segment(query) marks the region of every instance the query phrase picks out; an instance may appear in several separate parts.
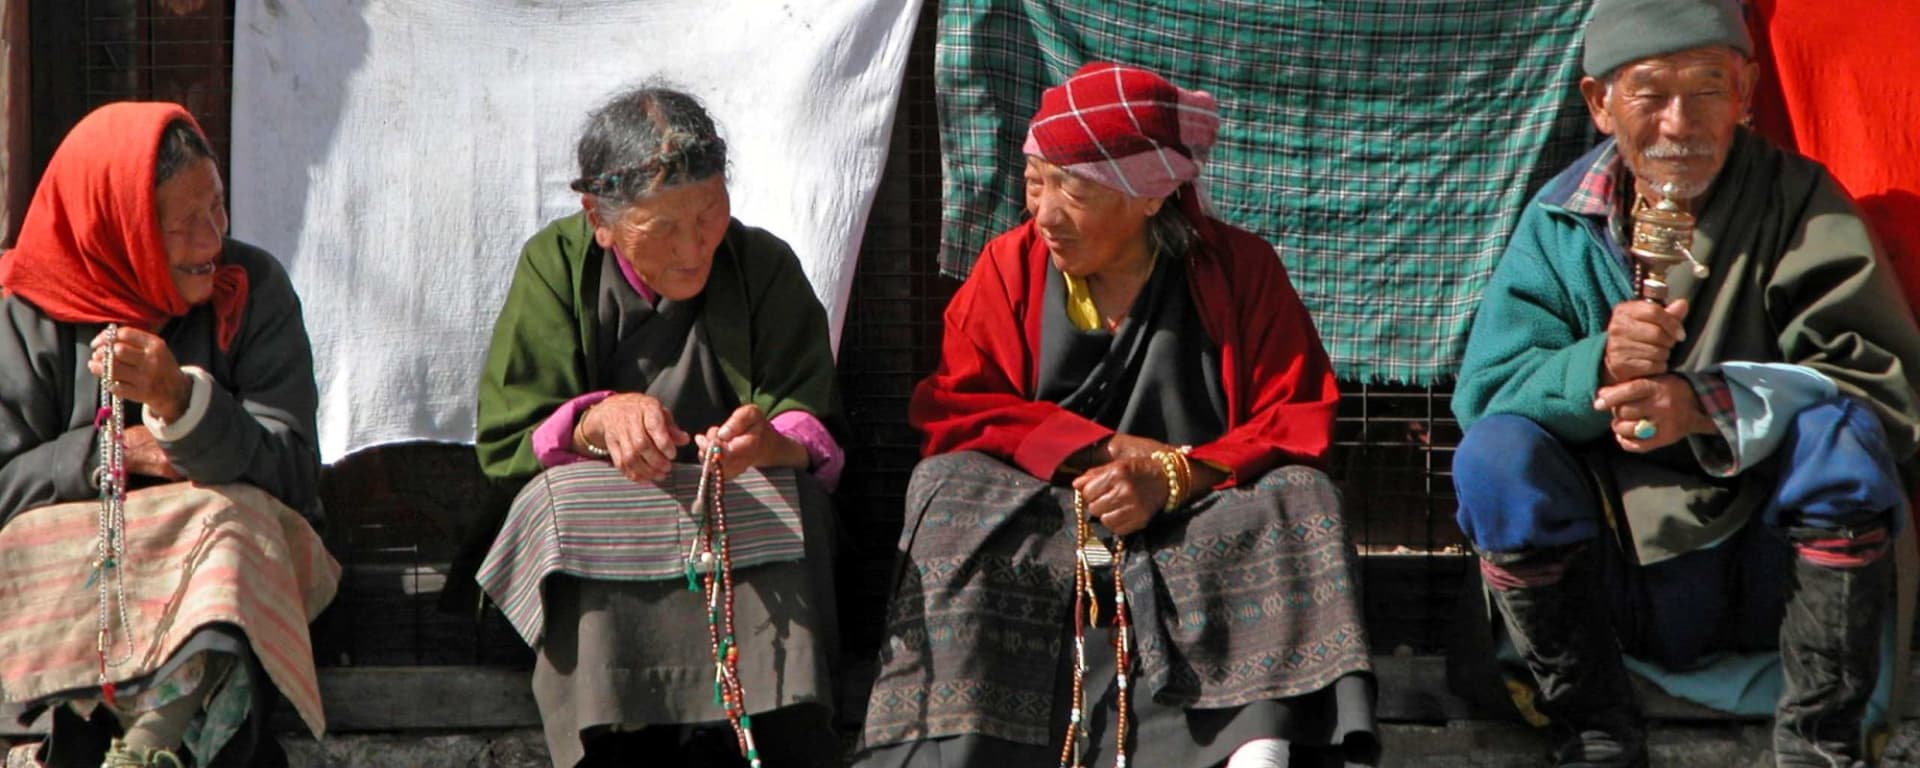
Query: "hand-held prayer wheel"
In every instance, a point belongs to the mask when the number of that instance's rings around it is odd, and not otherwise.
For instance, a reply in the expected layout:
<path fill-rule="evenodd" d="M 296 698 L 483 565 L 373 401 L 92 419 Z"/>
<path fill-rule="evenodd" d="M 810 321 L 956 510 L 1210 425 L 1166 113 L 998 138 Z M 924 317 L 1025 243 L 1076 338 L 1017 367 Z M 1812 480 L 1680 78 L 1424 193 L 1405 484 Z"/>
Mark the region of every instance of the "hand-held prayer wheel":
<path fill-rule="evenodd" d="M 1664 305 L 1668 297 L 1667 277 L 1669 270 L 1683 261 L 1691 263 L 1693 276 L 1704 279 L 1708 274 L 1707 267 L 1695 260 L 1690 251 L 1696 224 L 1696 218 L 1687 211 L 1684 203 L 1671 194 L 1673 187 L 1669 184 L 1660 189 L 1662 196 L 1658 203 L 1649 204 L 1644 197 L 1636 199 L 1629 250 L 1635 261 L 1634 284 L 1637 296 L 1641 299 Z"/>
<path fill-rule="evenodd" d="M 1634 288 L 1638 299 L 1664 305 L 1669 297 L 1667 277 L 1670 270 L 1684 261 L 1690 263 L 1695 278 L 1706 278 L 1709 270 L 1692 256 L 1691 249 L 1696 226 L 1696 218 L 1687 211 L 1684 202 L 1675 197 L 1673 184 L 1664 184 L 1658 190 L 1660 201 L 1650 204 L 1645 197 L 1637 196 L 1633 208 L 1633 222 L 1628 249 L 1634 261 L 1633 278 Z M 1653 440 L 1658 434 L 1658 426 L 1649 417 L 1636 421 L 1632 435 L 1635 440 Z"/>

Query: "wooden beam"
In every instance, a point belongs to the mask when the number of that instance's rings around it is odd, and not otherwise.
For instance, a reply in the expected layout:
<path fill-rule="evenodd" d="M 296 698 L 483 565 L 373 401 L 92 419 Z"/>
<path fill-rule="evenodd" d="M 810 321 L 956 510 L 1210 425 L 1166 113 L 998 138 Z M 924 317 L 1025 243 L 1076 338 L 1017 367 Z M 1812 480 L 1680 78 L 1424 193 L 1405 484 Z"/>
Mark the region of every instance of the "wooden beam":
<path fill-rule="evenodd" d="M 15 239 L 32 191 L 30 124 L 31 81 L 29 69 L 28 0 L 0 0 L 0 249 L 11 248 Z"/>
<path fill-rule="evenodd" d="M 495 729 L 540 726 L 540 719 L 530 686 L 531 670 L 459 666 L 455 667 L 357 667 L 322 669 L 319 682 L 330 732 Z"/>

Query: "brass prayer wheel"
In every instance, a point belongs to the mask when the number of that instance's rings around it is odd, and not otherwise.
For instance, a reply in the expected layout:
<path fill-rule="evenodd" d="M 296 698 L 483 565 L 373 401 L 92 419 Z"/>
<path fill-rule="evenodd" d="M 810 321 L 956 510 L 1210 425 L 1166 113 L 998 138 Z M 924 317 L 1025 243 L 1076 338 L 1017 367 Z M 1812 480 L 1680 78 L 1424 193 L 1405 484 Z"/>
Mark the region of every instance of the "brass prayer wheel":
<path fill-rule="evenodd" d="M 1690 252 L 1696 224 L 1696 218 L 1687 211 L 1682 202 L 1669 194 L 1649 206 L 1643 197 L 1635 204 L 1629 250 L 1635 261 L 1634 280 L 1636 294 L 1642 299 L 1664 304 L 1668 297 L 1667 275 L 1670 269 L 1684 261 L 1692 264 L 1692 272 L 1696 277 L 1704 278 L 1708 272 L 1706 267 L 1695 260 Z"/>

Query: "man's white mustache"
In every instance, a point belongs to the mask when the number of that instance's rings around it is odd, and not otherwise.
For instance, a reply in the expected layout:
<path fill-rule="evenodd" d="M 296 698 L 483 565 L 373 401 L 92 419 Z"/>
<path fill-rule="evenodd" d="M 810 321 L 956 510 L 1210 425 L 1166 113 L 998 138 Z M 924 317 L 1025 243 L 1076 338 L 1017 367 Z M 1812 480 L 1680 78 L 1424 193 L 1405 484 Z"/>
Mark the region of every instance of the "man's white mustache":
<path fill-rule="evenodd" d="M 1710 156 L 1712 152 L 1711 144 L 1683 144 L 1661 143 L 1649 147 L 1643 152 L 1643 156 L 1649 159 L 1663 160 L 1674 159 L 1687 159 Z"/>

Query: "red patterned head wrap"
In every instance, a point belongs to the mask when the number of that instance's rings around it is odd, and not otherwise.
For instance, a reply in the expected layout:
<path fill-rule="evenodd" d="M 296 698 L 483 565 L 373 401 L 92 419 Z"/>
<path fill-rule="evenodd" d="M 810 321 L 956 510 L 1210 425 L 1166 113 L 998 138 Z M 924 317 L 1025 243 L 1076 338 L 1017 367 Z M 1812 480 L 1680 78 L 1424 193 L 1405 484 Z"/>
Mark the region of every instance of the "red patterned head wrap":
<path fill-rule="evenodd" d="M 174 284 L 158 221 L 154 179 L 160 139 L 167 124 L 179 119 L 200 130 L 190 114 L 174 103 L 120 102 L 97 108 L 71 130 L 54 153 L 27 212 L 16 247 L 0 257 L 0 290 L 21 296 L 58 321 L 76 323 L 117 323 L 154 331 L 171 318 L 185 315 L 190 308 Z M 242 267 L 227 265 L 218 268 L 212 300 L 220 349 L 228 350 L 240 326 L 249 288 Z"/>
<path fill-rule="evenodd" d="M 1046 90 L 1030 125 L 1023 152 L 1064 167 L 1067 171 L 1138 198 L 1167 196 L 1193 182 L 1215 141 L 1220 123 L 1215 99 L 1206 92 L 1182 90 L 1157 74 L 1135 67 L 1103 62 L 1087 63 L 1061 85 Z"/>

